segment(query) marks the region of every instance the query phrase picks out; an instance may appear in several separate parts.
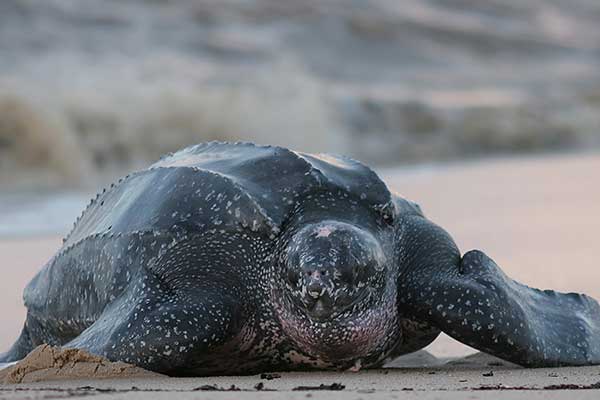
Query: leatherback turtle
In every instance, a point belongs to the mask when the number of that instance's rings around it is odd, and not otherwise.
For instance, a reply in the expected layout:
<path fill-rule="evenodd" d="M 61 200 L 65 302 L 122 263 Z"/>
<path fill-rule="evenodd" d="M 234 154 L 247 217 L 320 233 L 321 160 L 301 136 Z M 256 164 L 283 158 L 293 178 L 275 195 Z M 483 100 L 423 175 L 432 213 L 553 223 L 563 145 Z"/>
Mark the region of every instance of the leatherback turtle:
<path fill-rule="evenodd" d="M 81 215 L 59 251 L 28 285 L 23 296 L 28 310 L 23 332 L 10 351 L 0 357 L 3 362 L 20 359 L 35 346 L 44 343 L 81 349 L 171 375 L 249 374 L 269 370 L 344 369 L 377 367 L 390 358 L 424 348 L 442 331 L 469 346 L 527 367 L 600 364 L 600 306 L 586 295 L 536 290 L 511 280 L 480 250 L 462 255 L 450 236 L 425 217 L 419 206 L 394 194 L 370 168 L 349 158 L 325 154 L 307 154 L 278 147 L 239 143 L 211 142 L 190 147 L 165 157 L 147 169 L 125 177 L 98 195 Z"/>

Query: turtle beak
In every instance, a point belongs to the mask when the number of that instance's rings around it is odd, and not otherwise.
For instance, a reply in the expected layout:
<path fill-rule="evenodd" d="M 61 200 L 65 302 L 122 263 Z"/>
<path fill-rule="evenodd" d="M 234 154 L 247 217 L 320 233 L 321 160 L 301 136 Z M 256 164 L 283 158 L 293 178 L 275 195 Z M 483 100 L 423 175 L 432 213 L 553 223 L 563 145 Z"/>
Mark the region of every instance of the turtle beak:
<path fill-rule="evenodd" d="M 326 288 L 323 284 L 323 282 L 316 280 L 311 280 L 311 281 L 307 286 L 307 295 L 311 298 L 315 300 L 319 300 L 325 293 L 326 292 Z"/>
<path fill-rule="evenodd" d="M 323 319 L 328 317 L 334 312 L 334 302 L 328 292 L 328 282 L 318 277 L 311 277 L 307 285 L 306 290 L 305 303 L 307 311 L 310 317 L 316 319 Z"/>

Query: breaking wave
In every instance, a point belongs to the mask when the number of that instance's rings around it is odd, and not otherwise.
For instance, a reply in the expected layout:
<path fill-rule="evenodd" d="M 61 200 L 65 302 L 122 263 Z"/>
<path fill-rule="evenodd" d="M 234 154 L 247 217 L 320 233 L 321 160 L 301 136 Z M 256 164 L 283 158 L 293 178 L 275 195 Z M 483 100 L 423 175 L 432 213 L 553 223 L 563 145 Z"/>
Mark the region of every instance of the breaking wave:
<path fill-rule="evenodd" d="M 542 151 L 600 147 L 600 37 L 597 29 L 600 7 L 585 0 L 531 5 L 515 0 L 487 3 L 464 1 L 370 0 L 364 3 L 337 1 L 210 0 L 159 2 L 142 0 L 102 3 L 92 0 L 49 0 L 42 3 L 20 0 L 0 2 L 0 178 L 0 182 L 26 186 L 91 185 L 156 160 L 163 153 L 206 140 L 243 140 L 283 145 L 300 150 L 344 153 L 373 164 L 382 165 L 480 156 L 485 154 Z"/>

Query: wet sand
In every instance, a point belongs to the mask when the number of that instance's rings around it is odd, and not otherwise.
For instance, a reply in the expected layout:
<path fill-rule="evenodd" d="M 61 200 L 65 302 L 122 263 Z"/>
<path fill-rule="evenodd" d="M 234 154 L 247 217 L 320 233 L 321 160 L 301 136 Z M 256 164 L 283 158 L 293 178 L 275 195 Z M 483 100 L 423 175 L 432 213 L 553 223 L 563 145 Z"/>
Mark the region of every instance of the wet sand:
<path fill-rule="evenodd" d="M 0 352 L 4 351 L 10 347 L 20 332 L 25 316 L 25 310 L 22 299 L 23 289 L 40 268 L 47 262 L 60 246 L 62 240 L 60 236 L 44 237 L 9 239 L 0 239 L 0 271 L 2 271 L 0 298 L 0 321 Z"/>
<path fill-rule="evenodd" d="M 483 367 L 479 368 L 447 367 L 420 369 L 400 369 L 361 371 L 357 373 L 347 372 L 284 373 L 275 375 L 275 380 L 261 375 L 229 377 L 125 379 L 48 382 L 0 386 L 0 398 L 12 399 L 53 398 L 80 398 L 101 394 L 103 399 L 171 399 L 175 396 L 179 399 L 324 399 L 332 400 L 343 399 L 463 399 L 573 399 L 597 399 L 599 392 L 596 388 L 600 379 L 600 367 L 591 367 L 548 369 L 509 369 L 502 367 Z"/>
<path fill-rule="evenodd" d="M 386 181 L 400 193 L 420 204 L 427 215 L 451 233 L 463 251 L 475 248 L 483 249 L 512 277 L 535 287 L 584 292 L 600 300 L 600 262 L 597 255 L 600 226 L 600 188 L 598 174 L 600 170 L 600 155 L 569 155 L 506 159 L 420 168 L 385 170 L 381 172 Z M 482 363 L 479 368 L 448 367 L 442 370 L 394 370 L 385 374 L 378 371 L 355 374 L 288 374 L 281 379 L 265 382 L 265 386 L 285 390 L 301 384 L 343 382 L 347 389 L 340 392 L 313 393 L 313 398 L 353 395 L 349 398 L 423 396 L 421 389 L 431 391 L 426 398 L 453 398 L 461 395 L 436 390 L 460 390 L 485 385 L 525 386 L 541 388 L 555 384 L 591 384 L 600 381 L 600 367 L 523 370 L 509 369 L 489 377 L 482 376 L 492 368 Z M 22 289 L 43 263 L 47 261 L 60 245 L 60 236 L 52 237 L 0 240 L 0 264 L 3 274 L 0 296 L 0 348 L 7 349 L 19 332 L 24 316 L 21 300 Z M 225 387 L 235 386 L 251 388 L 261 380 L 256 377 L 165 379 L 161 381 L 108 381 L 29 385 L 21 388 L 74 388 L 89 385 L 94 387 L 130 389 L 135 386 L 141 389 L 188 390 L 210 383 Z M 460 356 L 474 351 L 443 336 L 428 348 L 437 357 Z M 532 397 L 563 398 L 567 393 L 501 391 L 495 395 L 502 398 Z M 306 392 L 245 392 L 244 396 L 255 398 L 306 397 Z M 210 392 L 210 398 L 239 398 L 239 392 Z M 26 392 L 0 392 L 0 397 L 20 398 L 31 397 L 32 393 Z M 591 398 L 598 392 L 581 390 L 576 395 Z M 469 392 L 469 398 L 483 398 L 487 392 Z M 151 393 L 131 393 L 127 397 L 139 396 L 146 399 Z M 199 397 L 200 392 L 180 393 L 184 397 Z M 106 394 L 114 398 L 123 397 L 125 393 L 114 392 Z M 170 396 L 162 392 L 152 392 L 154 398 Z M 35 392 L 35 396 L 43 396 L 45 392 Z M 414 391 L 401 391 L 408 386 Z M 374 388 L 375 394 L 365 393 Z"/>

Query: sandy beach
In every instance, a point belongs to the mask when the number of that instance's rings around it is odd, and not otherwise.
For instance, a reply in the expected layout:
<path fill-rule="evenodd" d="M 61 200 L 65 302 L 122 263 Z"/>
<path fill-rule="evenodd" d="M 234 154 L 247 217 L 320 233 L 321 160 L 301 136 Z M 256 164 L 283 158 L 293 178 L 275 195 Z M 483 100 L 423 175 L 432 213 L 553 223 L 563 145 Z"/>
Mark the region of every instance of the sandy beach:
<path fill-rule="evenodd" d="M 564 399 L 568 398 L 587 399 L 597 399 L 599 391 L 591 389 L 559 390 L 564 384 L 586 386 L 598 382 L 600 370 L 592 367 L 576 368 L 526 370 L 522 369 L 504 369 L 497 367 L 488 367 L 484 370 L 464 368 L 404 369 L 366 371 L 357 373 L 294 373 L 280 374 L 279 378 L 269 380 L 256 376 L 204 378 L 180 378 L 55 382 L 50 382 L 22 385 L 15 387 L 0 387 L 0 398 L 13 399 L 85 397 L 92 395 L 102 395 L 102 399 L 169 399 L 175 397 L 182 399 L 308 399 L 430 399 L 488 399 L 492 394 L 495 399 Z M 333 390 L 316 390 L 311 388 L 334 384 Z"/>
<path fill-rule="evenodd" d="M 507 159 L 436 166 L 381 170 L 383 178 L 401 194 L 419 203 L 428 217 L 449 231 L 463 251 L 478 248 L 484 250 L 512 277 L 534 287 L 583 292 L 600 299 L 600 271 L 597 253 L 600 227 L 600 186 L 598 182 L 600 154 L 579 154 Z M 545 369 L 529 370 L 504 366 L 489 366 L 486 361 L 478 361 L 468 366 L 461 365 L 346 373 L 283 374 L 281 378 L 267 381 L 256 376 L 188 379 L 116 380 L 43 383 L 0 387 L 0 398 L 61 398 L 103 394 L 104 398 L 165 398 L 175 391 L 180 398 L 364 398 L 484 398 L 490 392 L 473 390 L 483 386 L 499 389 L 533 388 L 546 390 L 529 391 L 503 390 L 495 393 L 496 398 L 565 398 L 574 394 L 547 390 L 566 388 L 560 385 L 592 385 L 600 381 L 600 367 Z M 59 247 L 62 233 L 49 236 L 0 239 L 0 267 L 3 273 L 0 295 L 0 350 L 6 350 L 19 333 L 24 316 L 21 297 L 24 286 Z M 438 358 L 465 356 L 475 351 L 444 336 L 426 349 Z M 295 387 L 335 383 L 345 386 L 342 391 L 291 391 Z M 232 385 L 251 391 L 231 392 L 194 390 L 204 385 L 228 388 Z M 578 390 L 576 398 L 596 398 L 598 390 Z M 264 388 L 278 391 L 256 391 L 255 385 L 263 381 Z"/>

